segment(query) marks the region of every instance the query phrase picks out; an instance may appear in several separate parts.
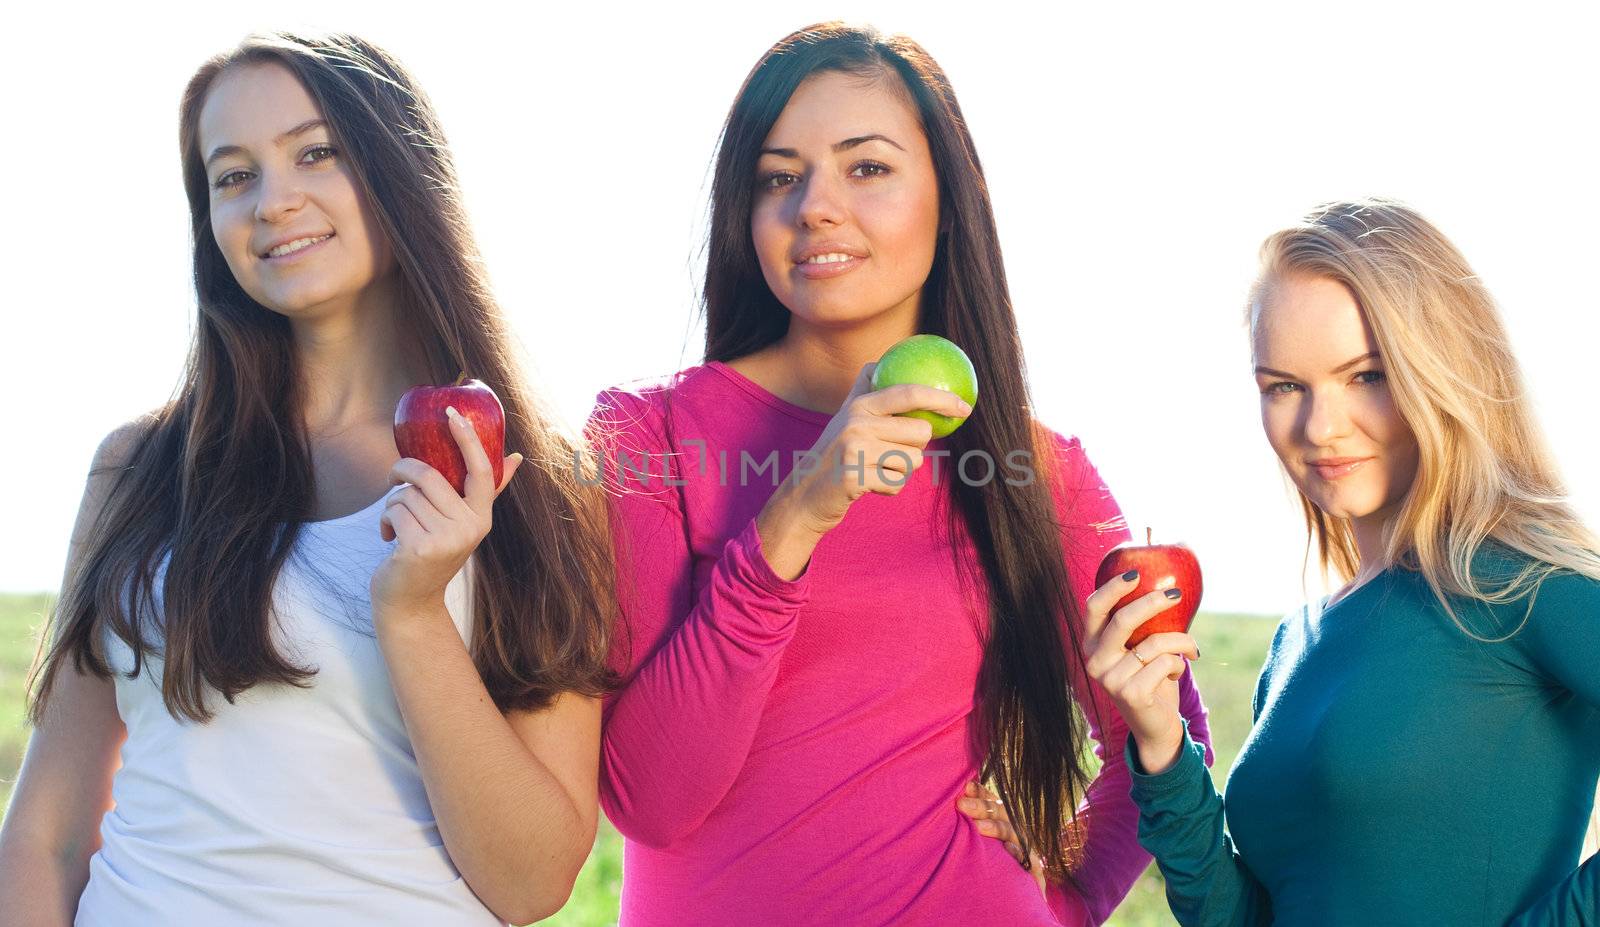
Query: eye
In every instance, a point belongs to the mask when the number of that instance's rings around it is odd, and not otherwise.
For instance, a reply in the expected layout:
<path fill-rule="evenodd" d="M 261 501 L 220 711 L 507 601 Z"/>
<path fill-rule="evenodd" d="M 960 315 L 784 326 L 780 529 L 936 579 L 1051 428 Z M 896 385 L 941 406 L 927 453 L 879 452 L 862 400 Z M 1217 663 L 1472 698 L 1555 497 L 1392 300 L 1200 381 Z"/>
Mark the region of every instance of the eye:
<path fill-rule="evenodd" d="M 224 189 L 238 185 L 247 181 L 250 175 L 250 171 L 240 170 L 236 170 L 226 172 L 218 177 L 213 185 L 217 189 Z"/>
<path fill-rule="evenodd" d="M 324 144 L 318 144 L 307 149 L 302 155 L 301 159 L 302 163 L 313 163 L 335 157 L 338 153 L 332 146 Z"/>
<path fill-rule="evenodd" d="M 1373 370 L 1371 371 L 1363 371 L 1356 374 L 1354 379 L 1359 383 L 1366 385 L 1378 385 L 1386 382 L 1386 374 L 1382 371 Z"/>
<path fill-rule="evenodd" d="M 1278 381 L 1269 384 L 1262 388 L 1261 393 L 1268 396 L 1285 395 L 1299 389 L 1299 384 L 1289 381 Z"/>
<path fill-rule="evenodd" d="M 857 164 L 851 171 L 849 176 L 868 177 L 882 176 L 891 173 L 890 168 L 882 163 L 867 161 Z"/>
<path fill-rule="evenodd" d="M 773 171 L 763 175 L 760 179 L 760 186 L 763 190 L 776 191 L 798 182 L 798 176 L 788 171 Z"/>

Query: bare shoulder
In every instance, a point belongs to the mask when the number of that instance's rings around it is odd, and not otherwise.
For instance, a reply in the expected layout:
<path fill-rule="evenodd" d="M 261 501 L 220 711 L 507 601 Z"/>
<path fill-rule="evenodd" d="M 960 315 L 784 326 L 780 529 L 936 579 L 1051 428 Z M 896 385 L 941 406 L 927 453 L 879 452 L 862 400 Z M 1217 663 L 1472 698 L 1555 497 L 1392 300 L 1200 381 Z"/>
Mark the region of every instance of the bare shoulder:
<path fill-rule="evenodd" d="M 97 448 L 91 466 L 91 477 L 98 475 L 103 471 L 116 470 L 127 466 L 140 442 L 152 431 L 159 419 L 158 413 L 149 411 L 118 426 L 104 437 Z"/>
<path fill-rule="evenodd" d="M 130 464 L 141 441 L 150 434 L 159 420 L 156 412 L 141 415 L 118 426 L 103 438 L 96 450 L 87 475 L 84 493 L 72 537 L 74 544 L 81 542 L 98 519 L 117 480 L 118 475 Z"/>

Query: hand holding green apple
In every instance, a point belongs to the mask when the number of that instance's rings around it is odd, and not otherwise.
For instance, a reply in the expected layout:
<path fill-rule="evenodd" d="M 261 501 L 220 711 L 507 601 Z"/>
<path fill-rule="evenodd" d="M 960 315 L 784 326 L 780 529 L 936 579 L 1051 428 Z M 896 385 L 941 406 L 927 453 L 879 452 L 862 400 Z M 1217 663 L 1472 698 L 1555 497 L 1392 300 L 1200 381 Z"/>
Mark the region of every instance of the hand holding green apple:
<path fill-rule="evenodd" d="M 920 384 L 955 394 L 970 406 L 976 405 L 978 389 L 976 371 L 967 355 L 954 343 L 938 335 L 918 334 L 900 341 L 885 353 L 875 367 L 872 378 L 872 389 L 879 390 L 899 384 Z M 927 420 L 933 427 L 933 438 L 943 438 L 954 432 L 965 420 L 966 416 L 949 416 L 930 409 L 914 409 L 898 414 Z"/>
<path fill-rule="evenodd" d="M 934 435 L 934 425 L 926 419 L 905 417 L 903 413 L 922 410 L 958 421 L 971 414 L 972 406 L 956 393 L 918 383 L 904 383 L 873 389 L 874 363 L 863 367 L 844 402 L 807 455 L 808 466 L 794 468 L 774 492 L 756 521 L 768 563 L 781 578 L 793 579 L 802 572 L 820 538 L 842 521 L 852 503 L 869 492 L 897 496 L 923 461 L 923 450 Z"/>

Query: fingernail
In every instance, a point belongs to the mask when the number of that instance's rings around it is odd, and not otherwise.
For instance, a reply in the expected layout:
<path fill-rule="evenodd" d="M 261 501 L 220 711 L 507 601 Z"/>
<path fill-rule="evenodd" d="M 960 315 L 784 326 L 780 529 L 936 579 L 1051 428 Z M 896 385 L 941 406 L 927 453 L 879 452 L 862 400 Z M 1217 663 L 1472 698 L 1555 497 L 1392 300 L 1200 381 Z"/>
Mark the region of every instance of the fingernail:
<path fill-rule="evenodd" d="M 972 406 L 963 400 L 959 402 L 959 408 L 962 415 L 970 415 L 973 409 Z"/>
<path fill-rule="evenodd" d="M 1137 580 L 1139 576 L 1139 573 L 1137 569 L 1132 569 L 1121 575 L 1121 579 L 1125 582 L 1132 582 Z"/>
<path fill-rule="evenodd" d="M 1181 599 L 1182 593 L 1180 589 L 1174 588 L 1166 589 L 1163 594 L 1169 599 L 1175 601 Z"/>
<path fill-rule="evenodd" d="M 445 411 L 447 416 L 452 422 L 460 418 L 460 414 L 453 406 L 447 406 Z"/>

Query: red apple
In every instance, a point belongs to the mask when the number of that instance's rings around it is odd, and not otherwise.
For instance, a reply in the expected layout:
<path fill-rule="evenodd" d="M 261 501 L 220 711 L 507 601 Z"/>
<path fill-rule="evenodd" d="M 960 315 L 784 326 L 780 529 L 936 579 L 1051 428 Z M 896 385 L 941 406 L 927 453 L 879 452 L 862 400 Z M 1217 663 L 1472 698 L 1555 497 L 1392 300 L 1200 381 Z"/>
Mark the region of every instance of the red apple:
<path fill-rule="evenodd" d="M 1147 528 L 1147 546 L 1121 545 L 1107 553 L 1097 570 L 1095 585 L 1097 589 L 1111 579 L 1130 570 L 1139 570 L 1139 579 L 1136 588 L 1121 599 L 1111 608 L 1114 612 L 1151 591 L 1176 587 L 1183 593 L 1180 601 L 1134 630 L 1126 645 L 1130 649 L 1152 634 L 1171 631 L 1187 632 L 1199 606 L 1203 592 L 1201 571 L 1196 557 L 1189 548 L 1181 544 L 1153 545 Z"/>
<path fill-rule="evenodd" d="M 418 385 L 408 390 L 399 401 L 395 412 L 394 441 L 402 456 L 421 460 L 440 472 L 461 495 L 465 496 L 466 462 L 450 429 L 446 408 L 452 406 L 470 421 L 491 462 L 495 489 L 503 479 L 505 434 L 503 406 L 494 391 L 485 384 L 462 373 L 455 383 L 444 386 Z"/>

